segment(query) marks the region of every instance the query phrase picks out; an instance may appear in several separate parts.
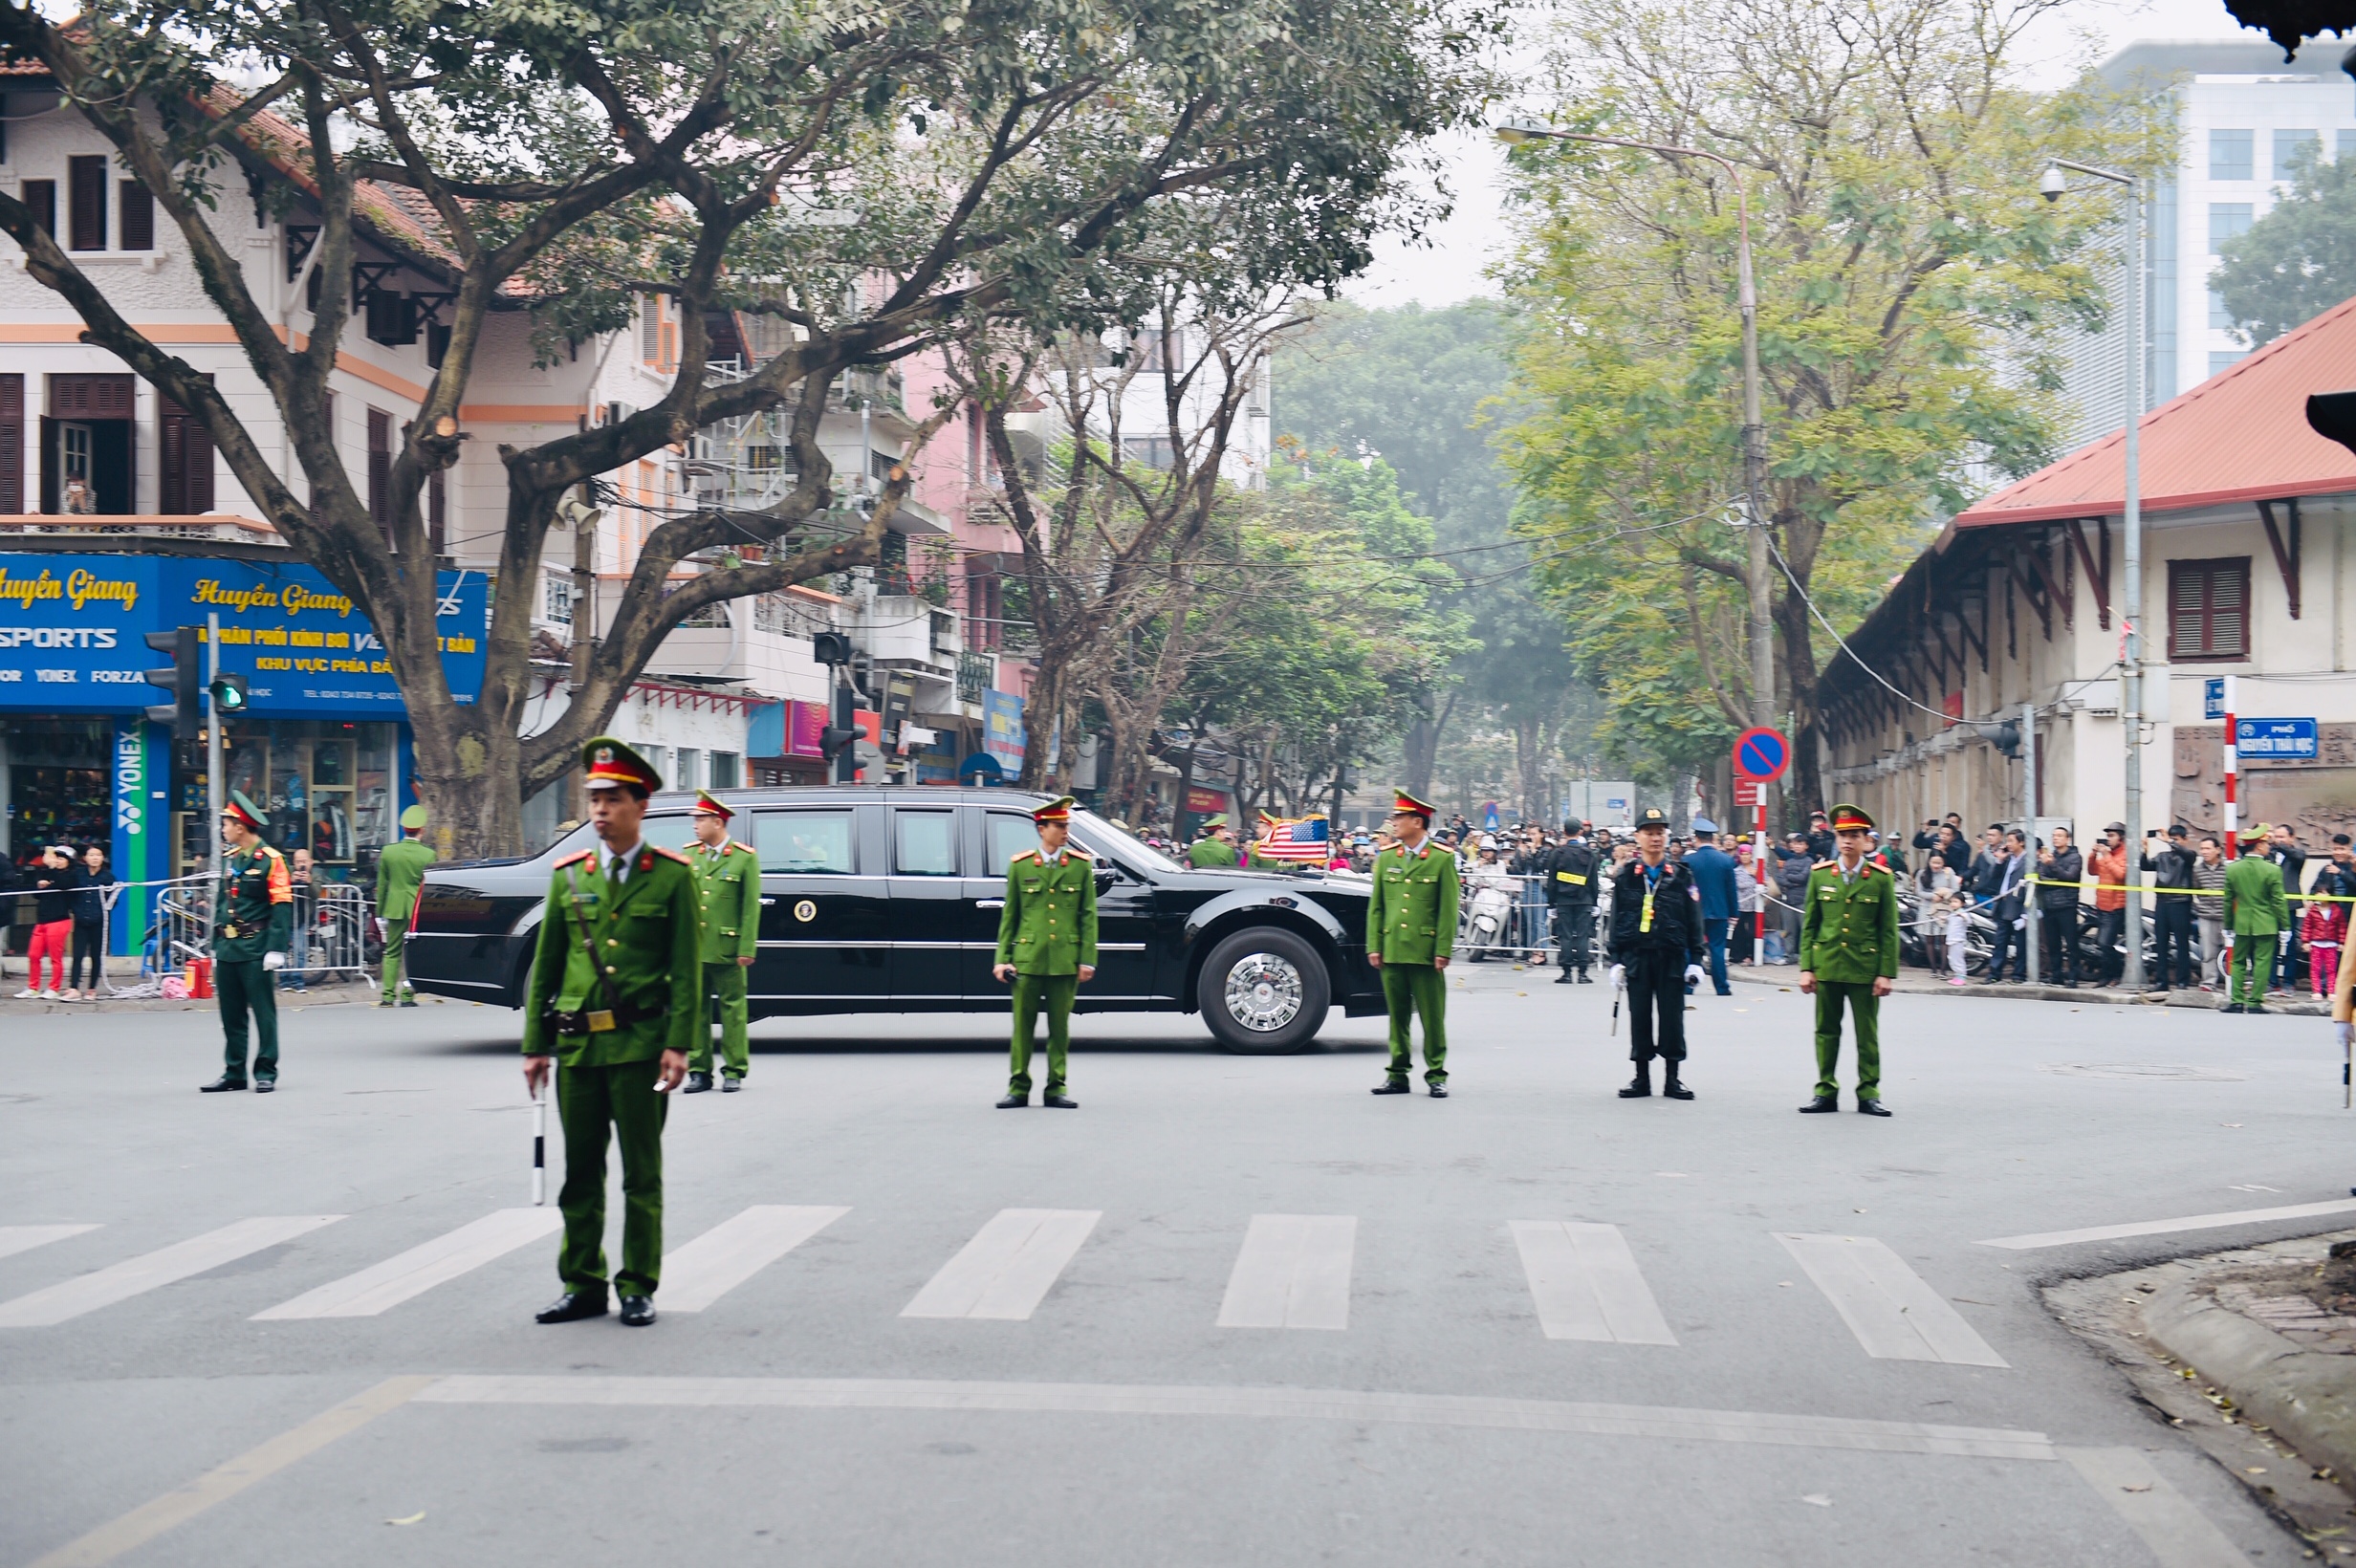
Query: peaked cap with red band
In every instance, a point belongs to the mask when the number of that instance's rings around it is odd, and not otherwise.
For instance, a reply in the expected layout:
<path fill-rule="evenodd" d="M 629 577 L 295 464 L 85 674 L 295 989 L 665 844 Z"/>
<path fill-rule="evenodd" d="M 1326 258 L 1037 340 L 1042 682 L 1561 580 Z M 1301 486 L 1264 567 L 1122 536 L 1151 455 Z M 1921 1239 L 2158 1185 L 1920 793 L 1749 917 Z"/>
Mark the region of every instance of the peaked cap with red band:
<path fill-rule="evenodd" d="M 599 736 L 585 743 L 580 753 L 585 772 L 584 787 L 589 789 L 634 787 L 650 795 L 662 790 L 662 778 L 646 760 L 624 743 L 611 736 Z"/>
<path fill-rule="evenodd" d="M 1436 806 L 1420 799 L 1403 789 L 1395 789 L 1393 815 L 1407 814 L 1421 816 L 1428 822 L 1436 816 Z"/>
<path fill-rule="evenodd" d="M 713 796 L 709 792 L 699 790 L 695 805 L 691 808 L 692 814 L 716 816 L 724 821 L 732 819 L 733 810 Z"/>
<path fill-rule="evenodd" d="M 1833 832 L 1857 831 L 1872 831 L 1875 825 L 1870 817 L 1855 804 L 1837 803 L 1831 808 L 1830 825 Z"/>
<path fill-rule="evenodd" d="M 1071 819 L 1072 809 L 1076 802 L 1074 797 L 1067 795 L 1047 802 L 1036 808 L 1032 814 L 1036 823 L 1067 822 Z"/>
<path fill-rule="evenodd" d="M 257 806 L 240 792 L 231 790 L 223 807 L 222 816 L 238 822 L 250 830 L 258 833 L 266 828 L 266 820 Z"/>

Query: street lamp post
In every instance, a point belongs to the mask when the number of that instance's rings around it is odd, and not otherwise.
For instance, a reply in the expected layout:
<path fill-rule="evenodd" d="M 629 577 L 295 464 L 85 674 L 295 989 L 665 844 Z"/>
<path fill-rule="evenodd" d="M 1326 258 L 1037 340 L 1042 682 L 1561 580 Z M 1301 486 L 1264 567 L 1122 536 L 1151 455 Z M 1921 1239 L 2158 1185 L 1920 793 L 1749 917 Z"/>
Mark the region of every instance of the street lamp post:
<path fill-rule="evenodd" d="M 2122 186 L 2128 194 L 2131 216 L 2123 249 L 2129 296 L 2128 406 L 2124 434 L 2124 581 L 2122 590 L 2121 717 L 2124 741 L 2124 822 L 2128 859 L 2125 910 L 2123 986 L 2131 992 L 2143 990 L 2141 862 L 2143 831 L 2142 748 L 2142 534 L 2138 430 L 2144 410 L 2146 344 L 2144 258 L 2146 218 L 2144 185 L 2138 177 L 2124 172 L 2053 158 L 2040 181 L 2040 191 L 2047 202 L 2058 202 L 2069 187 L 2062 170 L 2071 170 Z"/>
<path fill-rule="evenodd" d="M 1763 497 L 1765 445 L 1756 328 L 1756 301 L 1745 185 L 1740 171 L 1728 158 L 1700 149 L 1557 130 L 1527 120 L 1515 120 L 1494 128 L 1498 140 L 1514 146 L 1534 140 L 1559 140 L 1651 151 L 1666 156 L 1708 159 L 1726 169 L 1734 185 L 1738 209 L 1738 293 L 1743 356 L 1743 456 L 1745 491 L 1750 516 L 1748 571 L 1751 673 L 1751 718 L 1754 726 L 1770 727 L 1774 718 L 1774 688 L 1770 621 L 1768 522 Z"/>

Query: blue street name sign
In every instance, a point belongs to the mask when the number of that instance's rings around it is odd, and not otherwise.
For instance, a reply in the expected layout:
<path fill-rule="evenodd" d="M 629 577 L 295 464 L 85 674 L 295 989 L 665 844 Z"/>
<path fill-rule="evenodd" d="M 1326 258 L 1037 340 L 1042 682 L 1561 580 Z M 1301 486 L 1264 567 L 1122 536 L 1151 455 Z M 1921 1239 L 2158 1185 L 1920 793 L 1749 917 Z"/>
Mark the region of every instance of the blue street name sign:
<path fill-rule="evenodd" d="M 2237 719 L 2236 748 L 2238 756 L 2245 759 L 2315 759 L 2318 755 L 2318 723 L 2313 717 Z"/>
<path fill-rule="evenodd" d="M 2224 717 L 2224 678 L 2206 678 L 2204 685 L 2204 716 L 2209 719 L 2220 719 Z"/>

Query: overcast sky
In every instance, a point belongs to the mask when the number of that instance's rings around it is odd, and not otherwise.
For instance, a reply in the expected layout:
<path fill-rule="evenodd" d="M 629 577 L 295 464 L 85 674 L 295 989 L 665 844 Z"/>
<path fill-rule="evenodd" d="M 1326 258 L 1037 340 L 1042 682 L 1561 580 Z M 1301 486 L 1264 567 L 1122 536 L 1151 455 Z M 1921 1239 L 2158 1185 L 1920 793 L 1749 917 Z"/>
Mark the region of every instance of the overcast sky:
<path fill-rule="evenodd" d="M 1348 297 L 1369 305 L 1398 305 L 1412 301 L 1437 307 L 1495 290 L 1484 274 L 1507 240 L 1496 178 L 1505 148 L 1487 136 L 1464 135 L 1441 143 L 1455 202 L 1454 215 L 1414 247 L 1391 241 L 1380 249 L 1375 266 L 1344 291 Z M 2034 83 L 2055 86 L 2066 81 L 2090 38 L 2100 55 L 2134 40 L 2149 38 L 2262 40 L 2262 34 L 2241 29 L 2218 0 L 2076 0 L 2036 31 L 2027 56 Z"/>

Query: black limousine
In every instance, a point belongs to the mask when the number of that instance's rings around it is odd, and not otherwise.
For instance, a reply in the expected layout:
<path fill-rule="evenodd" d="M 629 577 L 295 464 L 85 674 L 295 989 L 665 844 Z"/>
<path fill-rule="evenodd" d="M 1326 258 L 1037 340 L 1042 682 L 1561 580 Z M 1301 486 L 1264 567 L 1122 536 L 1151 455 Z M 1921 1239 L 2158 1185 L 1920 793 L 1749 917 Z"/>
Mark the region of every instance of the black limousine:
<path fill-rule="evenodd" d="M 884 786 L 826 786 L 718 792 L 737 814 L 731 826 L 761 858 L 762 926 L 748 991 L 753 1017 L 872 1012 L 975 1012 L 1009 1009 L 1010 990 L 992 975 L 1008 861 L 1038 842 L 1029 811 L 1044 797 L 1004 789 Z M 1379 977 L 1363 957 L 1368 883 L 1362 878 L 1184 867 L 1100 817 L 1076 810 L 1071 833 L 1099 865 L 1099 972 L 1080 992 L 1078 1011 L 1197 1011 L 1228 1050 L 1260 1055 L 1298 1051 L 1313 1039 L 1335 1005 L 1353 1016 L 1384 1012 Z M 425 992 L 520 1009 L 554 862 L 595 842 L 585 824 L 535 858 L 440 865 L 427 872 L 404 951 L 413 986 Z M 646 842 L 681 849 L 692 840 L 689 794 L 661 794 L 648 804 Z"/>

